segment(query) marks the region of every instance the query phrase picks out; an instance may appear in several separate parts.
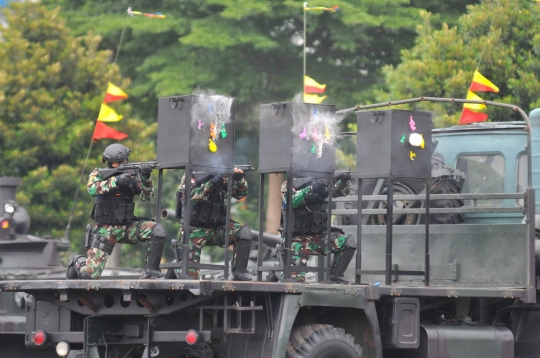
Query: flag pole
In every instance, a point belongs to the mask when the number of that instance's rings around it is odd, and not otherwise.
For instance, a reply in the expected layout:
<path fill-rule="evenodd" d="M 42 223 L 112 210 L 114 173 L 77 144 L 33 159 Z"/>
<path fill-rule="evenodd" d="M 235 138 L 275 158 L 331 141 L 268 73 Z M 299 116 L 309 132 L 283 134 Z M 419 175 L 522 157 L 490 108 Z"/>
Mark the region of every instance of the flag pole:
<path fill-rule="evenodd" d="M 306 74 L 306 13 L 306 9 L 307 3 L 304 3 L 303 13 L 304 11 L 303 31 L 304 38 L 303 45 L 303 68 L 302 87 L 302 99 L 303 101 L 304 86 L 304 82 Z"/>
<path fill-rule="evenodd" d="M 90 144 L 88 148 L 87 153 L 79 178 L 79 182 L 77 186 L 75 195 L 67 225 L 65 230 L 63 239 L 69 241 L 69 235 L 72 221 L 74 214 L 76 203 L 78 199 L 81 184 L 83 180 L 83 176 L 91 151 L 93 144 L 93 134 L 91 139 Z M 120 51 L 121 44 L 123 39 L 126 27 L 125 25 L 122 31 L 114 61 L 112 65 L 116 64 Z M 109 76 L 109 80 L 111 79 L 112 73 Z M 94 130 L 95 132 L 95 125 Z"/>

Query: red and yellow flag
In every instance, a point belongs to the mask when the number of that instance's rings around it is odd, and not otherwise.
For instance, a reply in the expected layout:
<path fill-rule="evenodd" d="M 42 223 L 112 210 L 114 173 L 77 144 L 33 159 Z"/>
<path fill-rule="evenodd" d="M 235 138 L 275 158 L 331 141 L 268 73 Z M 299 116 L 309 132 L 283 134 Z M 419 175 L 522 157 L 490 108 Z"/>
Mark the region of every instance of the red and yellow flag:
<path fill-rule="evenodd" d="M 324 93 L 326 86 L 325 84 L 320 84 L 310 77 L 308 76 L 304 76 L 304 93 L 310 94 L 311 93 Z"/>
<path fill-rule="evenodd" d="M 128 94 L 127 94 L 121 89 L 113 84 L 109 82 L 108 83 L 108 87 L 103 103 L 108 103 L 120 100 L 126 99 L 128 98 Z"/>
<path fill-rule="evenodd" d="M 96 141 L 100 139 L 109 139 L 122 140 L 129 137 L 126 133 L 120 132 L 97 120 L 94 132 L 92 138 L 93 141 Z"/>
<path fill-rule="evenodd" d="M 481 92 L 499 92 L 499 88 L 481 74 L 479 73 L 478 69 L 474 72 L 473 79 L 471 85 L 469 89 L 470 91 Z"/>
<path fill-rule="evenodd" d="M 486 121 L 488 119 L 488 115 L 486 113 L 478 112 L 471 110 L 467 108 L 463 108 L 462 114 L 458 124 L 460 125 Z"/>

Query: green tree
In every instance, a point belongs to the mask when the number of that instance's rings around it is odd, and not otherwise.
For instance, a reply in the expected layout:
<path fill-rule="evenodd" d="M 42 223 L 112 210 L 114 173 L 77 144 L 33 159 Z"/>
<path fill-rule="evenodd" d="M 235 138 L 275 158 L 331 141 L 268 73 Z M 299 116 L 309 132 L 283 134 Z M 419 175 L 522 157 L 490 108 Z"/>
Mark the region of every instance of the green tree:
<path fill-rule="evenodd" d="M 469 7 L 469 12 L 460 18 L 457 26 L 452 27 L 445 25 L 440 29 L 433 29 L 430 13 L 422 12 L 423 23 L 417 26 L 418 35 L 415 46 L 411 49 L 402 51 L 403 62 L 396 66 L 386 66 L 383 70 L 385 77 L 385 90 L 378 93 L 378 100 L 383 101 L 425 96 L 432 96 L 456 98 L 465 98 L 475 69 L 479 68 L 480 72 L 500 88 L 500 93 L 478 93 L 482 99 L 514 104 L 522 108 L 527 112 L 540 106 L 540 66 L 536 57 L 540 49 L 539 21 L 540 9 L 537 3 L 521 0 L 487 0 L 478 5 Z M 411 107 L 420 109 L 433 110 L 436 115 L 436 126 L 444 126 L 457 123 L 461 113 L 462 106 L 425 103 L 419 103 Z M 520 117 L 507 110 L 488 106 L 487 112 L 491 121 L 520 120 Z"/>
<path fill-rule="evenodd" d="M 44 0 L 47 5 L 61 7 L 75 33 L 82 34 L 90 30 L 104 36 L 102 46 L 114 51 L 123 39 L 118 59 L 123 74 L 133 80 L 132 103 L 137 102 L 136 113 L 145 113 L 139 117 L 153 120 L 156 112 L 156 97 L 191 93 L 195 88 L 214 89 L 219 93 L 237 97 L 241 115 L 252 115 L 255 104 L 289 100 L 302 89 L 303 1 L 280 0 L 263 2 L 252 0 L 173 0 L 154 1 L 151 6 L 145 1 L 94 0 L 90 1 Z M 412 47 L 414 43 L 416 25 L 421 19 L 419 15 L 421 8 L 436 13 L 436 20 L 454 24 L 467 5 L 478 1 L 453 0 L 442 3 L 434 0 L 362 1 L 345 0 L 339 2 L 340 11 L 336 13 L 316 11 L 307 12 L 307 72 L 319 82 L 328 84 L 328 101 L 345 107 L 370 98 L 368 89 L 381 80 L 380 69 L 383 65 L 400 63 L 400 50 Z M 168 17 L 164 20 L 127 16 L 126 10 L 130 6 L 137 10 L 150 12 L 161 11 Z"/>
<path fill-rule="evenodd" d="M 7 27 L 2 30 L 0 47 L 0 150 L 2 157 L 0 164 L 0 175 L 23 177 L 23 186 L 18 189 L 17 200 L 28 209 L 32 223 L 30 232 L 62 238 L 66 227 L 94 128 L 95 121 L 109 81 L 127 89 L 129 81 L 121 78 L 117 65 L 111 64 L 111 52 L 98 49 L 102 37 L 90 33 L 79 37 L 72 36 L 58 9 L 52 11 L 34 2 L 12 3 L 4 11 Z M 100 153 L 111 140 L 103 140 L 93 146 L 80 190 L 79 200 L 75 207 L 72 225 L 72 249 L 82 252 L 84 231 L 92 205 L 92 200 L 86 193 L 86 177 L 91 169 L 100 165 Z M 113 127 L 130 135 L 125 144 L 136 154 L 153 153 L 155 128 L 129 116 L 129 105 L 112 103 L 126 118 Z M 147 154 L 143 159 L 153 158 L 152 154 Z"/>
<path fill-rule="evenodd" d="M 43 0 L 50 7 L 60 6 L 74 32 L 79 35 L 91 31 L 104 36 L 102 47 L 115 52 L 119 46 L 118 61 L 123 75 L 133 80 L 130 100 L 135 114 L 148 122 L 155 122 L 157 97 L 181 94 L 189 94 L 196 90 L 214 90 L 218 93 L 236 97 L 237 132 L 236 158 L 238 163 L 250 160 L 257 166 L 258 140 L 258 104 L 289 100 L 302 91 L 303 25 L 303 1 L 280 0 L 270 1 L 242 0 L 179 0 L 141 1 L 96 0 L 86 1 L 58 0 Z M 465 5 L 478 1 L 454 0 L 443 2 L 432 0 L 339 1 L 340 12 L 315 11 L 307 13 L 307 73 L 321 83 L 326 83 L 328 98 L 325 103 L 335 103 L 340 108 L 373 100 L 371 89 L 380 85 L 382 78 L 380 70 L 383 65 L 400 63 L 400 50 L 414 46 L 415 26 L 421 19 L 418 13 L 424 8 L 441 15 L 435 21 L 455 22 L 459 14 L 465 12 Z M 245 213 L 257 211 L 258 180 L 255 175 L 249 178 L 250 192 L 246 210 L 239 211 L 236 218 L 257 227 L 258 221 Z M 168 17 L 162 20 L 127 15 L 126 10 L 130 6 L 135 10 L 146 12 L 161 12 Z M 319 6 L 313 2 L 309 2 L 309 6 Z"/>

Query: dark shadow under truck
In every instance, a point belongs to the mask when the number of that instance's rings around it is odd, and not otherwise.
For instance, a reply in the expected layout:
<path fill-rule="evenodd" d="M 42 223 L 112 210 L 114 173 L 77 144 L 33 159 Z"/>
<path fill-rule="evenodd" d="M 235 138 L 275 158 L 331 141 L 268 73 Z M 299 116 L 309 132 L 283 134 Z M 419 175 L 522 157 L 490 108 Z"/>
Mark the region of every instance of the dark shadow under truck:
<path fill-rule="evenodd" d="M 396 218 L 402 215 L 416 215 L 416 225 L 392 225 L 394 220 L 386 220 L 386 225 L 343 226 L 346 231 L 358 236 L 357 263 L 349 268 L 352 285 L 333 285 L 324 283 L 300 284 L 286 281 L 275 283 L 262 281 L 262 272 L 277 269 L 263 266 L 260 255 L 258 281 L 176 280 L 8 280 L 0 283 L 2 295 L 21 291 L 31 295 L 26 302 L 26 344 L 29 349 L 53 350 L 60 344 L 69 345 L 68 357 L 321 357 L 441 357 L 540 357 L 540 305 L 536 305 L 537 275 L 535 268 L 535 189 L 540 183 L 540 161 L 531 159 L 540 153 L 540 110 L 532 111 L 530 119 L 516 106 L 485 102 L 518 111 L 525 122 L 490 123 L 436 130 L 431 134 L 438 142 L 434 152 L 448 167 L 443 175 L 461 177 L 463 190 L 460 194 L 411 193 L 403 195 L 391 188 L 400 178 L 387 178 L 385 195 L 381 186 L 371 194 L 339 200 L 368 202 L 360 209 L 335 209 L 333 215 L 363 218 L 379 215 Z M 404 115 L 417 115 L 418 111 L 382 111 L 358 113 L 359 121 L 371 117 L 373 126 Z M 459 212 L 463 217 L 464 223 L 425 225 L 430 215 Z M 462 200 L 465 205 L 455 208 L 431 208 L 426 203 L 438 200 Z M 463 103 L 468 100 L 419 98 L 392 103 L 396 104 L 426 101 Z M 286 116 L 289 103 L 270 104 L 274 117 Z M 190 96 L 167 99 L 179 110 L 190 106 Z M 358 111 L 387 105 L 380 104 L 353 108 Z M 313 267 L 322 276 L 328 273 L 328 267 Z M 264 175 L 262 171 L 260 196 L 264 197 Z M 284 276 L 290 275 L 290 267 L 284 266 Z M 431 188 L 431 178 L 426 178 L 426 188 Z M 160 209 L 160 190 L 158 186 L 158 213 Z M 431 155 L 429 151 L 427 166 L 430 170 Z M 160 137 L 158 128 L 158 163 Z M 374 147 L 371 155 L 379 155 Z M 159 184 L 163 178 L 160 167 Z M 223 268 L 227 272 L 227 260 Z"/>

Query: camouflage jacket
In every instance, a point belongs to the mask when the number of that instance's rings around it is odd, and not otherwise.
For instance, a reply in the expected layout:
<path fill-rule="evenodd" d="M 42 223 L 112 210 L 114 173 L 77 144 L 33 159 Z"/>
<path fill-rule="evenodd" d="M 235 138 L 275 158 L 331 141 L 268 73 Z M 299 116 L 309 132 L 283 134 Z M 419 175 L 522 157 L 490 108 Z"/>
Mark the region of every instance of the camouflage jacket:
<path fill-rule="evenodd" d="M 307 199 L 313 194 L 310 186 L 309 186 L 300 190 L 296 190 L 293 186 L 293 196 L 292 194 L 293 209 L 305 204 L 306 199 Z M 332 193 L 332 197 L 334 198 L 348 195 L 350 191 L 351 187 L 351 181 L 349 180 L 343 183 L 340 179 L 334 182 L 334 187 Z M 281 185 L 282 205 L 282 209 L 286 209 L 287 187 L 287 180 Z"/>
<path fill-rule="evenodd" d="M 198 202 L 208 200 L 208 197 L 213 188 L 213 184 L 209 181 L 197 187 L 196 185 L 196 181 L 192 176 L 191 181 L 191 199 L 190 203 L 192 207 L 198 203 Z M 243 178 L 239 181 L 233 180 L 231 195 L 235 199 L 239 200 L 243 198 L 247 195 L 248 187 L 247 181 Z M 181 180 L 181 182 L 178 188 L 178 193 L 182 194 L 182 198 L 184 198 L 185 186 L 185 173 Z M 226 176 L 224 182 L 226 187 L 228 183 L 228 179 Z M 224 196 L 226 198 L 226 191 Z"/>
<path fill-rule="evenodd" d="M 99 168 L 95 168 L 91 173 L 88 180 L 87 185 L 87 190 L 90 195 L 94 197 L 101 195 L 108 192 L 112 189 L 117 188 L 116 180 L 116 176 L 111 177 L 105 180 L 104 181 L 99 173 Z M 154 195 L 154 188 L 151 176 L 148 179 L 144 179 L 141 175 L 141 180 L 137 182 L 137 186 L 141 189 L 140 193 L 140 197 L 142 201 L 148 201 L 152 199 Z"/>

